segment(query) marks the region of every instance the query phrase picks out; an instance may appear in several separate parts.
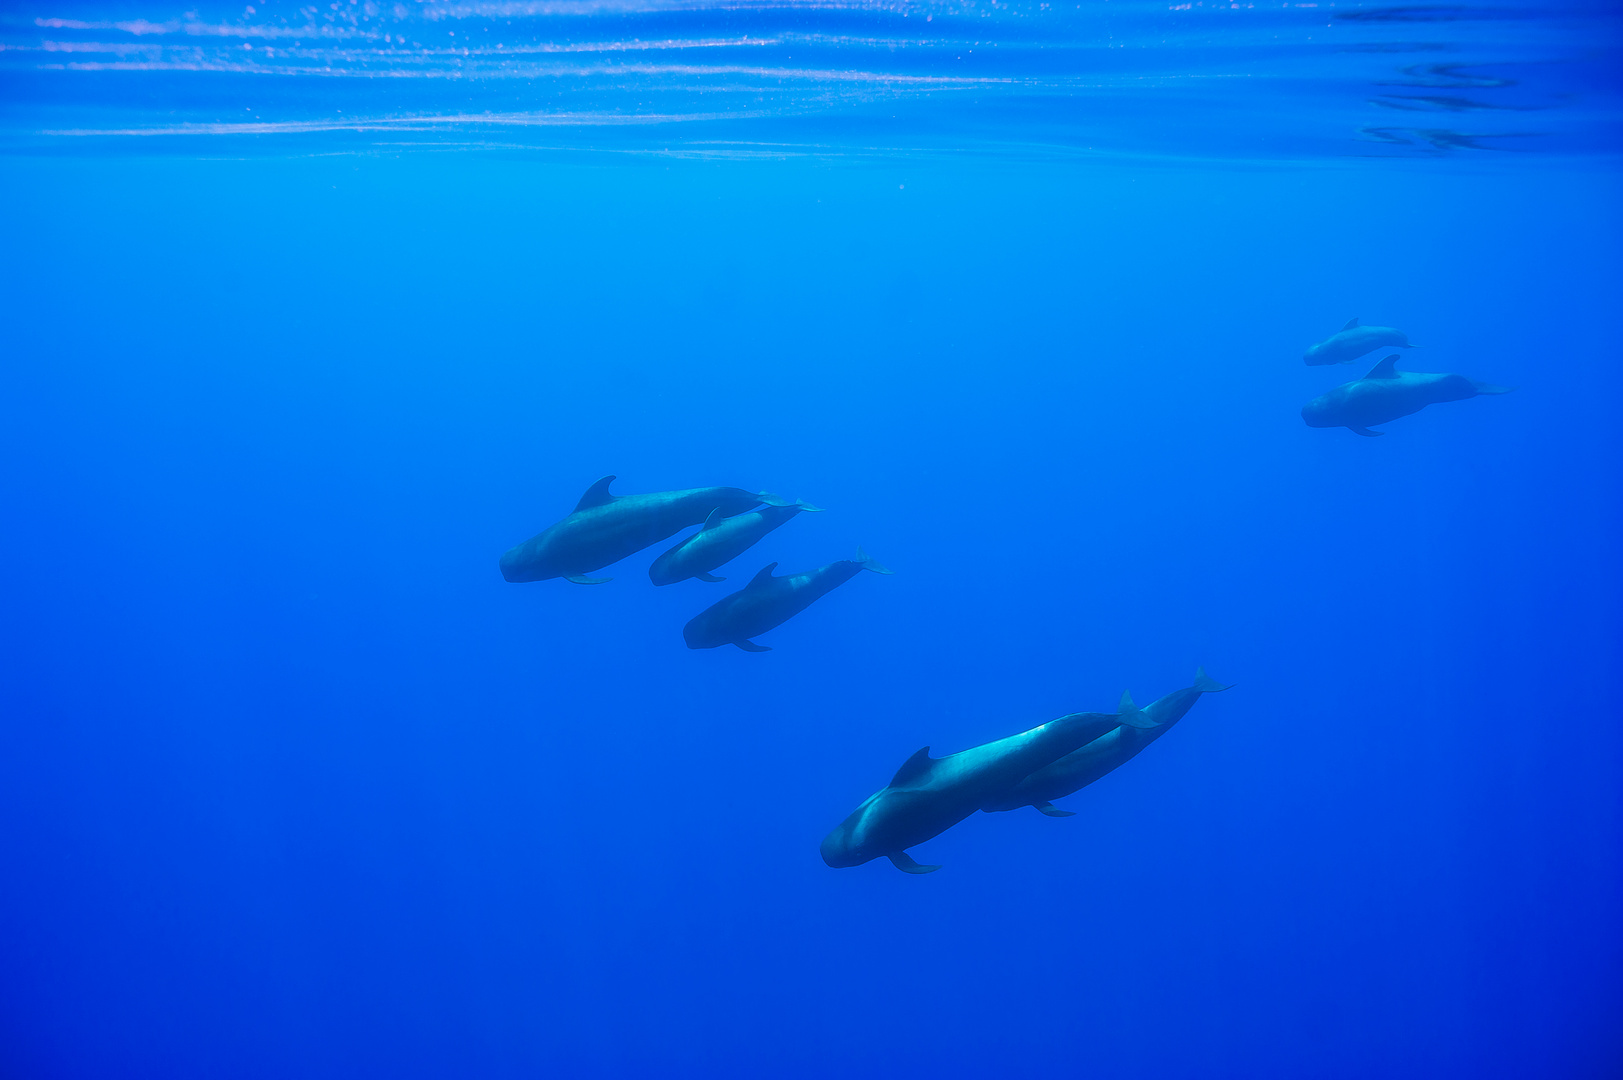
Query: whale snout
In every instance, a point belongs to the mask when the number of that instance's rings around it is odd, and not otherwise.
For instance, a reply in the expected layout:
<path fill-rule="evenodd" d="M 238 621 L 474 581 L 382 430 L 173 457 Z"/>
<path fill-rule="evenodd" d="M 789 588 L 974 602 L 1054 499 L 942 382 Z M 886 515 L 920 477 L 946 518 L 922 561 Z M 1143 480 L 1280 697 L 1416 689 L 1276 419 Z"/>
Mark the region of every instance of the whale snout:
<path fill-rule="evenodd" d="M 868 860 L 857 857 L 850 849 L 848 831 L 846 825 L 841 825 L 825 837 L 820 846 L 820 854 L 825 864 L 832 868 L 846 868 L 858 865 Z"/>
<path fill-rule="evenodd" d="M 504 580 L 510 583 L 522 583 L 541 580 L 523 558 L 523 545 L 510 549 L 501 556 L 499 563 L 500 570 Z"/>
<path fill-rule="evenodd" d="M 1339 426 L 1328 416 L 1329 410 L 1325 404 L 1316 400 L 1303 406 L 1301 413 L 1303 419 L 1307 426 L 1319 428 Z"/>
<path fill-rule="evenodd" d="M 683 631 L 684 641 L 689 649 L 700 649 L 715 648 L 725 643 L 716 639 L 715 635 L 711 633 L 702 617 L 697 617 L 684 626 Z"/>

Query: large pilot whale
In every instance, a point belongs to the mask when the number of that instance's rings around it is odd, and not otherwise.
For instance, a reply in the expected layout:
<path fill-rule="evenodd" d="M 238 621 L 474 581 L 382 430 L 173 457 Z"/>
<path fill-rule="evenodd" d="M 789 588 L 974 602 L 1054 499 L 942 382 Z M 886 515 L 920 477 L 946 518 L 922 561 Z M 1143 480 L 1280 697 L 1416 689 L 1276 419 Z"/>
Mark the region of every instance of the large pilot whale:
<path fill-rule="evenodd" d="M 1413 348 L 1404 332 L 1391 327 L 1361 326 L 1356 316 L 1339 331 L 1324 341 L 1309 347 L 1303 357 L 1304 363 L 1310 366 L 1328 365 L 1351 362 L 1377 349 L 1384 347 Z"/>
<path fill-rule="evenodd" d="M 1302 410 L 1303 419 L 1309 427 L 1346 427 L 1360 435 L 1374 437 L 1384 433 L 1370 430 L 1370 426 L 1410 415 L 1432 404 L 1463 400 L 1482 395 L 1494 395 L 1512 392 L 1510 388 L 1479 382 L 1457 374 L 1434 374 L 1396 371 L 1397 353 L 1383 359 L 1362 379 L 1344 384 L 1309 402 Z"/>
<path fill-rule="evenodd" d="M 1129 760 L 1161 736 L 1183 717 L 1203 694 L 1230 689 L 1209 677 L 1200 667 L 1191 686 L 1173 692 L 1144 707 L 1140 713 L 1151 722 L 1149 726 L 1124 724 L 1029 775 L 982 807 L 986 812 L 1007 811 L 1030 805 L 1048 816 L 1060 817 L 1073 816 L 1073 812 L 1053 808 L 1052 801 L 1073 793 L 1101 778 Z M 1124 693 L 1121 704 L 1122 714 L 1132 714 L 1134 708 L 1130 694 Z"/>
<path fill-rule="evenodd" d="M 824 863 L 835 868 L 854 867 L 883 856 L 904 872 L 923 874 L 940 868 L 917 864 L 904 849 L 931 839 L 1006 793 L 1025 778 L 1124 724 L 1137 727 L 1155 724 L 1137 709 L 1117 714 L 1073 713 L 1027 731 L 941 758 L 930 758 L 928 746 L 914 753 L 900 768 L 887 786 L 866 800 L 820 844 Z"/>
<path fill-rule="evenodd" d="M 598 584 L 611 579 L 591 579 L 585 574 L 612 564 L 670 536 L 685 527 L 703 522 L 711 513 L 738 514 L 760 504 L 789 505 L 787 501 L 765 492 L 752 493 L 735 487 L 710 487 L 621 496 L 610 495 L 608 488 L 616 478 L 612 475 L 600 479 L 583 494 L 573 513 L 501 556 L 500 568 L 505 581 L 519 583 L 561 578 L 579 584 Z"/>
<path fill-rule="evenodd" d="M 855 560 L 841 560 L 804 573 L 774 577 L 772 573 L 778 563 L 768 564 L 741 590 L 725 597 L 689 621 L 682 632 L 689 649 L 715 648 L 729 643 L 749 652 L 769 652 L 771 647 L 758 645 L 749 639 L 776 627 L 864 569 L 883 574 L 893 573 L 872 559 L 859 546 Z"/>
<path fill-rule="evenodd" d="M 710 573 L 740 555 L 766 535 L 803 511 L 819 512 L 821 508 L 802 502 L 784 505 L 769 505 L 757 510 L 725 517 L 720 507 L 716 508 L 705 521 L 700 531 L 659 556 L 649 567 L 650 580 L 657 586 L 672 584 L 695 577 L 708 583 L 726 580 Z"/>

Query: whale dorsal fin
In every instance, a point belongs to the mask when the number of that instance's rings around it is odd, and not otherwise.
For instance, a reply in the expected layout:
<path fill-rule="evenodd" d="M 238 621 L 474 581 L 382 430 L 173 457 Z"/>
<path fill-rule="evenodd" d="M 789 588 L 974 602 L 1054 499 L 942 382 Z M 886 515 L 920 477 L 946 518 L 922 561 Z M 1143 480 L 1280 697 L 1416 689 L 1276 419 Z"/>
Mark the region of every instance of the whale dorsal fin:
<path fill-rule="evenodd" d="M 1118 708 L 1117 718 L 1122 725 L 1143 729 L 1157 727 L 1156 722 L 1151 719 L 1135 704 L 1129 691 L 1124 690 Z"/>
<path fill-rule="evenodd" d="M 1359 317 L 1354 317 L 1343 326 L 1342 331 L 1343 332 L 1359 327 Z"/>
<path fill-rule="evenodd" d="M 1366 375 L 1365 379 L 1398 379 L 1398 374 L 1395 370 L 1395 363 L 1399 358 L 1399 354 L 1393 354 L 1378 362 Z"/>
<path fill-rule="evenodd" d="M 582 496 L 574 511 L 579 512 L 607 504 L 618 498 L 610 494 L 608 490 L 611 483 L 617 478 L 613 474 L 600 479 L 590 486 Z"/>
<path fill-rule="evenodd" d="M 929 755 L 930 747 L 926 746 L 917 751 L 904 762 L 893 777 L 889 786 L 894 787 L 905 786 L 928 775 L 934 762 Z"/>
<path fill-rule="evenodd" d="M 752 587 L 772 579 L 772 572 L 779 563 L 775 562 L 762 568 L 750 581 L 746 588 Z"/>
<path fill-rule="evenodd" d="M 716 507 L 710 513 L 701 527 L 700 532 L 714 528 L 724 517 L 721 507 Z"/>

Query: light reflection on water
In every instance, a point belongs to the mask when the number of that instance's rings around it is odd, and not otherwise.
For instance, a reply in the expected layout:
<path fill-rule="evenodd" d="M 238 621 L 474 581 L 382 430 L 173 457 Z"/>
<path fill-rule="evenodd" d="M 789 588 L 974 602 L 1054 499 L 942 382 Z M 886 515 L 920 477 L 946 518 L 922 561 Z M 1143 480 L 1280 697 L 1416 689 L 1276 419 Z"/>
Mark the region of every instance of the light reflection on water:
<path fill-rule="evenodd" d="M 390 139 L 405 131 L 435 141 L 697 151 L 770 144 L 777 153 L 857 148 L 1019 150 L 1263 158 L 1515 153 L 1610 154 L 1617 146 L 1615 67 L 1618 18 L 1603 8 L 1549 11 L 1501 6 L 1096 1 L 1088 4 L 920 3 L 394 3 L 265 4 L 168 11 L 120 5 L 29 0 L 36 10 L 13 12 L 0 27 L 0 76 L 6 80 L 3 134 L 12 147 L 137 136 Z"/>

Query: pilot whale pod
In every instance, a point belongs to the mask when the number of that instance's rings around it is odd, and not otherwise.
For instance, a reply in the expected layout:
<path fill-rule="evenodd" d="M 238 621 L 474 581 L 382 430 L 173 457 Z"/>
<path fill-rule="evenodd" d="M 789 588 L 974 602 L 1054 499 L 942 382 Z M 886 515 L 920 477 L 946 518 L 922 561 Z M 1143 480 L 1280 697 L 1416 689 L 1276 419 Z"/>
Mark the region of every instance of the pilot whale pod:
<path fill-rule="evenodd" d="M 726 580 L 710 573 L 740 555 L 766 535 L 803 511 L 819 512 L 819 508 L 803 502 L 787 504 L 774 504 L 746 513 L 725 516 L 719 506 L 711 512 L 698 533 L 684 540 L 658 557 L 649 568 L 650 579 L 655 586 L 663 586 L 696 577 L 709 583 Z"/>
<path fill-rule="evenodd" d="M 1351 362 L 1379 348 L 1386 347 L 1412 348 L 1405 333 L 1391 327 L 1361 326 L 1356 316 L 1339 331 L 1324 341 L 1309 347 L 1303 357 L 1304 363 L 1310 366 L 1328 365 Z"/>
<path fill-rule="evenodd" d="M 826 864 L 835 868 L 853 867 L 883 856 L 904 872 L 923 874 L 940 868 L 918 864 L 904 850 L 935 837 L 1014 787 L 1020 780 L 1120 726 L 1153 723 L 1135 709 L 1127 714 L 1078 713 L 1067 715 L 1027 731 L 938 759 L 929 757 L 929 746 L 918 751 L 903 764 L 887 786 L 866 800 L 821 842 L 820 853 Z"/>
<path fill-rule="evenodd" d="M 1410 415 L 1432 404 L 1463 400 L 1477 396 L 1509 393 L 1512 389 L 1475 381 L 1462 375 L 1399 372 L 1394 368 L 1399 355 L 1393 354 L 1383 359 L 1362 379 L 1344 384 L 1309 402 L 1302 410 L 1303 419 L 1309 427 L 1346 427 L 1360 435 L 1375 437 L 1384 433 L 1370 430 L 1370 426 Z"/>
<path fill-rule="evenodd" d="M 872 559 L 859 547 L 855 560 L 841 560 L 805 573 L 775 577 L 772 573 L 778 563 L 768 564 L 741 590 L 725 597 L 689 621 L 682 631 L 689 649 L 708 649 L 731 643 L 748 652 L 769 652 L 771 647 L 755 644 L 750 638 L 776 627 L 864 569 L 887 575 L 893 573 Z"/>
<path fill-rule="evenodd" d="M 1059 817 L 1074 816 L 1072 812 L 1054 808 L 1051 802 L 1087 786 L 1125 763 L 1177 723 L 1204 693 L 1218 692 L 1230 688 L 1211 679 L 1201 667 L 1192 686 L 1172 692 L 1142 709 L 1141 714 L 1149 721 L 1148 725 L 1124 724 L 1020 780 L 1012 788 L 998 794 L 980 809 L 989 812 L 1005 811 L 1031 806 L 1048 816 Z M 1133 710 L 1132 698 L 1124 692 L 1120 712 L 1123 716 Z"/>
<path fill-rule="evenodd" d="M 702 522 L 715 510 L 734 515 L 762 503 L 787 506 L 786 501 L 764 492 L 753 493 L 732 487 L 711 487 L 621 496 L 611 495 L 608 489 L 616 477 L 612 475 L 599 479 L 582 496 L 574 511 L 567 517 L 502 555 L 499 566 L 505 581 L 517 583 L 562 578 L 580 584 L 595 584 L 610 580 L 585 577 L 588 572 L 605 567 L 673 535 L 682 528 Z"/>

